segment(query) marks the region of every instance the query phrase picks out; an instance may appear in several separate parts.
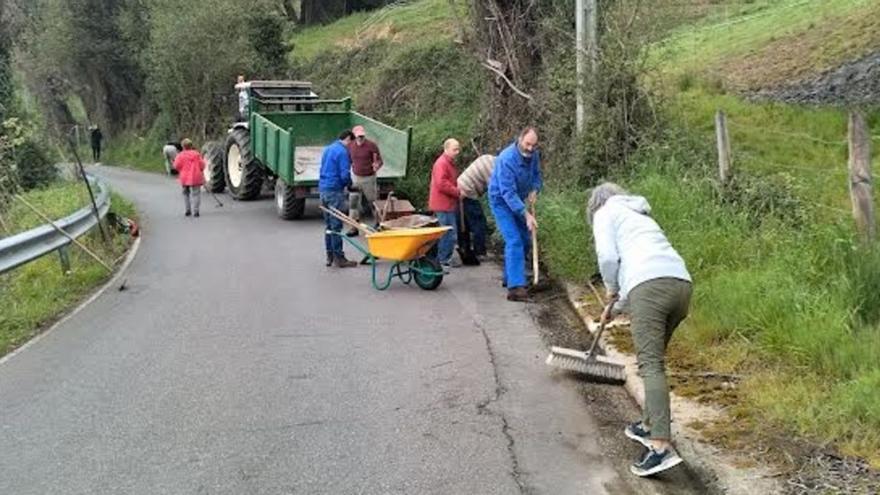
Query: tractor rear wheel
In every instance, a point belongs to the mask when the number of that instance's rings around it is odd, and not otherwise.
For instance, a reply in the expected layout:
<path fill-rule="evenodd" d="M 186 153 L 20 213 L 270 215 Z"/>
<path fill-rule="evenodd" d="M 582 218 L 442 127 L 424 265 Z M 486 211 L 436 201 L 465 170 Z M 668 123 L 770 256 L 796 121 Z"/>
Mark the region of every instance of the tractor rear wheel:
<path fill-rule="evenodd" d="M 226 141 L 226 161 L 225 174 L 226 184 L 234 198 L 240 200 L 250 200 L 259 198 L 265 177 L 262 165 L 253 155 L 249 130 L 241 128 L 236 128 L 229 135 Z"/>
<path fill-rule="evenodd" d="M 222 143 L 215 141 L 208 141 L 202 148 L 202 152 L 205 162 L 204 176 L 205 182 L 205 188 L 212 193 L 219 193 L 224 190 L 226 184 L 224 170 L 225 165 L 224 160 L 225 155 Z"/>
<path fill-rule="evenodd" d="M 275 196 L 276 210 L 280 218 L 287 220 L 297 220 L 303 217 L 305 206 L 305 198 L 297 198 L 295 188 L 284 183 L 281 179 L 277 179 L 275 183 Z"/>

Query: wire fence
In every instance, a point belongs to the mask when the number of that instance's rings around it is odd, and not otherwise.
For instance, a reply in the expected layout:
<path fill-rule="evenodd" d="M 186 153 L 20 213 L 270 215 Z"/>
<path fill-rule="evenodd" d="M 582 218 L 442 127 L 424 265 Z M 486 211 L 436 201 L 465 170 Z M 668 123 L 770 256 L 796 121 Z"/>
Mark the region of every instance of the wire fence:
<path fill-rule="evenodd" d="M 870 168 L 870 142 L 879 137 L 870 134 L 859 112 L 850 113 L 849 134 L 845 139 L 835 140 L 798 129 L 784 129 L 763 127 L 756 129 L 751 125 L 739 122 L 719 111 L 716 117 L 716 136 L 718 140 L 720 174 L 722 181 L 735 174 L 735 170 L 723 170 L 735 160 L 744 167 L 774 173 L 787 173 L 798 182 L 810 181 L 814 187 L 810 190 L 822 199 L 801 196 L 801 202 L 835 221 L 855 222 L 863 230 L 873 233 L 874 215 L 873 181 Z M 766 149 L 754 148 L 738 149 L 736 140 L 731 140 L 727 130 L 728 126 L 750 137 L 759 132 L 765 137 L 769 136 L 780 141 L 772 155 L 777 157 L 779 148 L 792 150 L 792 162 L 784 163 L 768 157 Z M 806 144 L 819 147 L 820 153 L 805 157 L 798 157 L 799 146 Z M 850 210 L 840 207 L 848 193 L 853 206 Z M 842 152 L 848 150 L 848 157 Z"/>

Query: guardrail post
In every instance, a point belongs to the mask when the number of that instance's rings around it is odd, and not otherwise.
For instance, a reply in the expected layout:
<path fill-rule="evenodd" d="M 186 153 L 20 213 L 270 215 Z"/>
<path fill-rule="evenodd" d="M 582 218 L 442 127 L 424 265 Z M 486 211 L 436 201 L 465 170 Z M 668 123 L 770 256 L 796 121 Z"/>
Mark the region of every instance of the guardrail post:
<path fill-rule="evenodd" d="M 57 250 L 59 255 L 63 275 L 69 275 L 71 272 L 71 267 L 68 246 L 65 245 Z"/>

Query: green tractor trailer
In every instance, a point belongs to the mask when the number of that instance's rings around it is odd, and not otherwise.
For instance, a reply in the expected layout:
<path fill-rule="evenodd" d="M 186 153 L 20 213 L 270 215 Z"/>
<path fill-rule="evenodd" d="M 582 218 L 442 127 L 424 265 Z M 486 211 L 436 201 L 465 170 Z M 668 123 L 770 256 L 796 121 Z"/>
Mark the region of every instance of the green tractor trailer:
<path fill-rule="evenodd" d="M 342 131 L 357 125 L 365 126 L 368 137 L 379 145 L 384 164 L 377 174 L 381 194 L 392 190 L 396 181 L 405 176 L 409 159 L 412 129 L 399 130 L 353 111 L 350 98 L 338 100 L 321 100 L 312 90 L 311 83 L 292 81 L 252 81 L 242 86 L 248 95 L 247 114 L 229 129 L 225 141 L 207 143 L 204 148 L 206 189 L 215 193 L 228 189 L 230 195 L 237 200 L 251 200 L 259 198 L 266 186 L 273 187 L 277 214 L 284 219 L 300 219 L 304 214 L 306 198 L 317 198 L 321 156 L 324 148 L 335 140 Z"/>

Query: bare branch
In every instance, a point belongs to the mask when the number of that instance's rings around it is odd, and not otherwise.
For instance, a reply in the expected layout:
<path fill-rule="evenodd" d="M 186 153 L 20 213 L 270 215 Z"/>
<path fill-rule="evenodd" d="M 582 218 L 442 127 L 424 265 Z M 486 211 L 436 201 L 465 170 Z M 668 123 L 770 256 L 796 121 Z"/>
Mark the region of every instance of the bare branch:
<path fill-rule="evenodd" d="M 483 61 L 482 66 L 493 72 L 503 79 L 512 90 L 520 96 L 528 100 L 532 100 L 532 96 L 529 94 L 524 92 L 516 87 L 504 73 L 488 64 Z"/>

